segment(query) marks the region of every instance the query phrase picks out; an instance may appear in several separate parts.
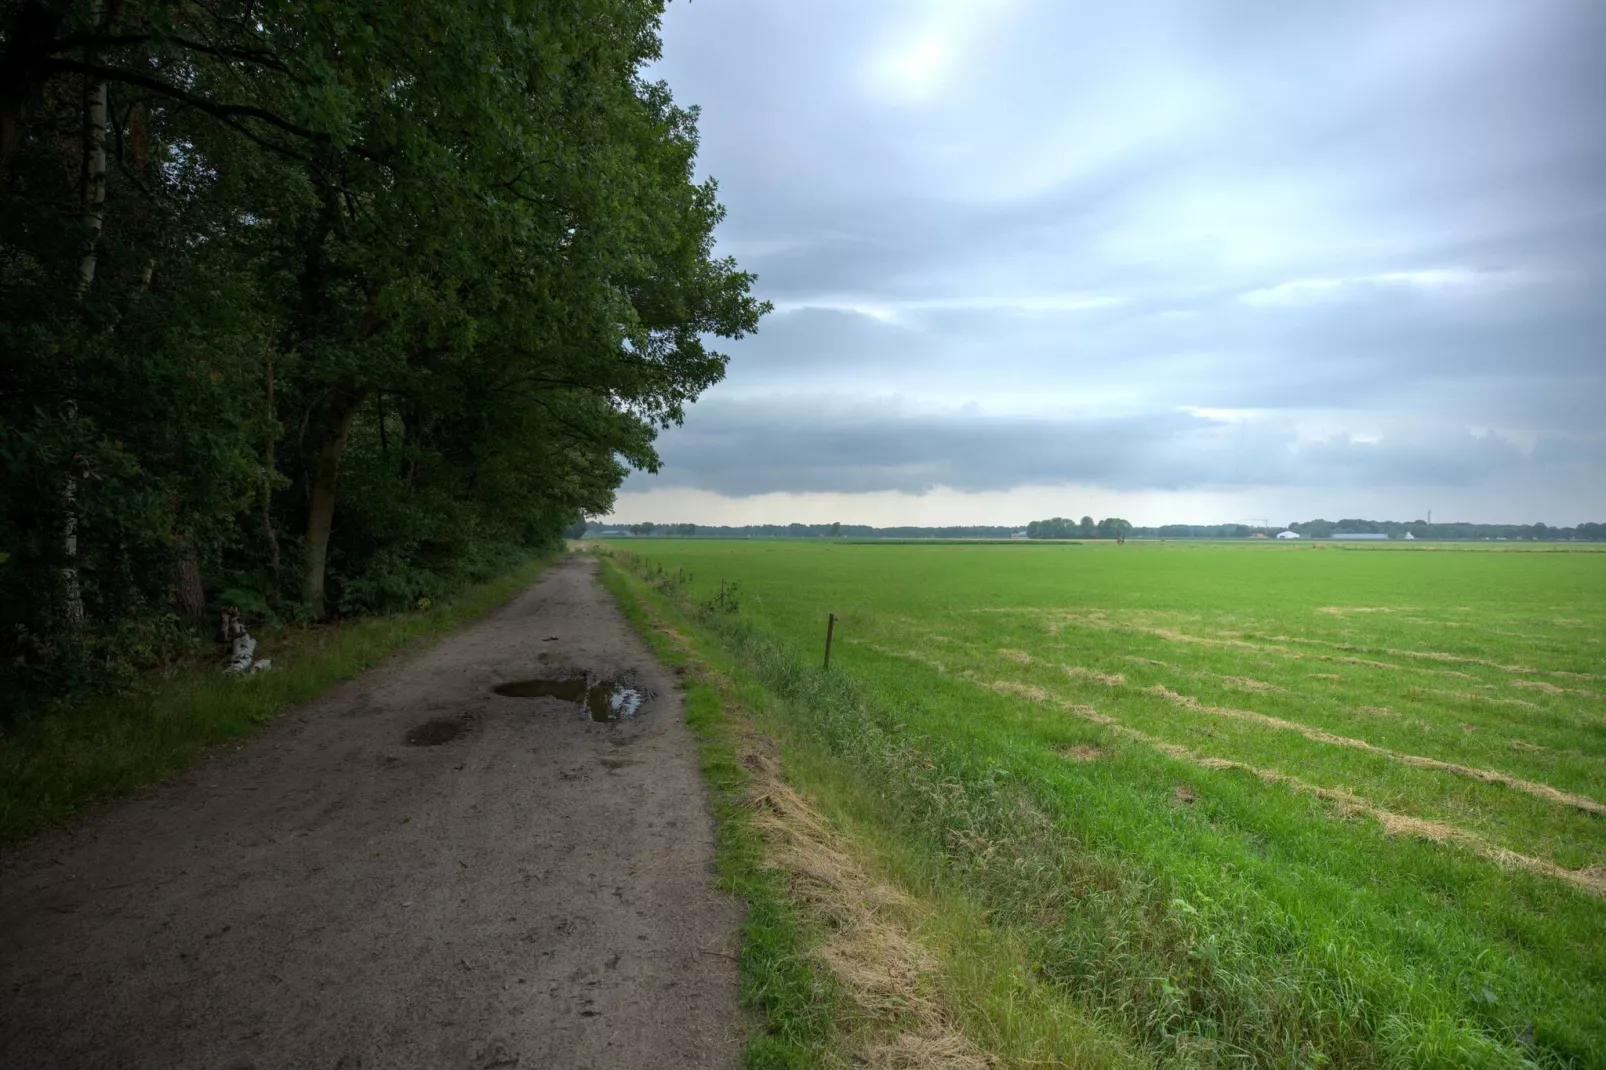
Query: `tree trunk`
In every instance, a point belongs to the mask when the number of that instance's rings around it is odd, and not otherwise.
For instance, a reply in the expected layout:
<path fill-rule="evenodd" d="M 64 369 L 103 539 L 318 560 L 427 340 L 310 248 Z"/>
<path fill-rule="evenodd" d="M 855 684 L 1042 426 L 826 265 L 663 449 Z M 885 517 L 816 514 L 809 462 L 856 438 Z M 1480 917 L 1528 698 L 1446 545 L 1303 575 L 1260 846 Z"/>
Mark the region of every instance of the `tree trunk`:
<path fill-rule="evenodd" d="M 97 264 L 99 239 L 103 228 L 106 185 L 106 151 L 108 86 L 105 79 L 90 79 L 85 88 L 85 119 L 81 194 L 84 218 L 88 229 L 76 274 L 75 295 L 81 302 L 94 280 Z M 64 615 L 70 627 L 76 630 L 82 625 L 85 616 L 78 570 L 78 481 L 76 468 L 80 462 L 76 456 L 70 460 L 63 484 L 63 530 L 61 579 Z M 65 414 L 69 423 L 75 423 L 78 415 L 74 378 L 69 368 Z M 97 3 L 96 16 L 101 13 Z"/>
<path fill-rule="evenodd" d="M 204 620 L 206 613 L 206 603 L 199 565 L 193 543 L 187 534 L 180 534 L 175 538 L 174 593 L 175 607 L 181 616 L 196 621 Z"/>
<path fill-rule="evenodd" d="M 332 408 L 323 435 L 314 469 L 310 477 L 303 598 L 308 604 L 314 619 L 320 619 L 326 615 L 325 584 L 328 546 L 336 500 L 336 493 L 340 462 L 348 440 L 351 425 L 364 399 L 365 391 L 355 390 L 339 396 Z"/>
<path fill-rule="evenodd" d="M 70 467 L 63 486 L 63 548 L 64 563 L 60 569 L 63 612 L 69 627 L 75 632 L 81 629 L 86 617 L 77 565 L 78 551 L 78 533 L 77 480 L 75 471 Z M 76 419 L 76 402 L 68 401 L 68 419 Z M 78 462 L 75 456 L 68 464 L 75 466 Z"/>
<path fill-rule="evenodd" d="M 80 300 L 86 295 L 95 277 L 98 258 L 98 246 L 104 223 L 104 208 L 107 180 L 106 147 L 108 96 L 108 83 L 104 78 L 92 79 L 86 89 L 83 194 L 84 215 L 87 231 L 77 273 L 76 294 Z"/>
<path fill-rule="evenodd" d="M 273 480 L 276 473 L 275 440 L 275 394 L 273 352 L 273 333 L 270 329 L 265 353 L 267 430 L 264 445 L 264 466 L 261 502 L 261 514 L 264 531 L 270 555 L 270 573 L 274 598 L 280 595 L 280 574 L 281 566 L 279 541 L 272 517 L 272 498 Z"/>

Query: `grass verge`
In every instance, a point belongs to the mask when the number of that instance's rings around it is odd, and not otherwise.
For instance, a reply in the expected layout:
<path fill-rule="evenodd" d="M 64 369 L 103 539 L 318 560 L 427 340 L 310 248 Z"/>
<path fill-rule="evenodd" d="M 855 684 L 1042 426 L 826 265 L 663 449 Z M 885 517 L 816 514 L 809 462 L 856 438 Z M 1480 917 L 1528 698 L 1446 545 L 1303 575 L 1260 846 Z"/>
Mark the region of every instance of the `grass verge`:
<path fill-rule="evenodd" d="M 631 573 L 628 560 L 603 552 L 603 582 L 660 658 L 685 680 L 687 718 L 699 738 L 704 771 L 713 790 L 722 884 L 749 904 L 740 961 L 743 1003 L 760 1015 L 744 1056 L 747 1067 L 843 1066 L 976 1068 L 998 1066 L 1135 1066 L 1147 1062 L 1080 1002 L 1042 979 L 1026 934 L 994 924 L 947 874 L 943 856 L 911 842 L 888 816 L 889 797 L 799 727 L 834 703 L 801 705 L 762 680 L 726 633 L 734 620 L 676 598 L 673 586 Z M 827 688 L 847 684 L 814 670 Z"/>
<path fill-rule="evenodd" d="M 288 707 L 311 700 L 329 688 L 377 664 L 403 646 L 431 641 L 500 605 L 533 580 L 551 559 L 540 557 L 443 600 L 425 611 L 361 619 L 318 628 L 292 629 L 264 636 L 257 655 L 273 658 L 272 671 L 246 677 L 223 676 L 218 664 L 192 665 L 165 677 L 154 677 L 135 690 L 62 708 L 0 734 L 0 845 L 15 842 L 68 817 L 88 803 L 122 796 L 181 771 L 208 747 L 244 735 Z"/>
<path fill-rule="evenodd" d="M 685 717 L 697 740 L 701 770 L 710 789 L 716 828 L 716 858 L 721 888 L 746 903 L 739 956 L 741 1004 L 759 1017 L 744 1051 L 744 1066 L 755 1069 L 815 1067 L 829 1060 L 834 1021 L 841 1008 L 841 993 L 812 962 L 808 953 L 817 940 L 807 931 L 790 898 L 785 874 L 765 864 L 765 846 L 754 820 L 753 776 L 738 754 L 737 708 L 725 698 L 733 687 L 730 662 L 660 622 L 667 605 L 604 557 L 602 582 L 662 663 L 682 678 Z"/>

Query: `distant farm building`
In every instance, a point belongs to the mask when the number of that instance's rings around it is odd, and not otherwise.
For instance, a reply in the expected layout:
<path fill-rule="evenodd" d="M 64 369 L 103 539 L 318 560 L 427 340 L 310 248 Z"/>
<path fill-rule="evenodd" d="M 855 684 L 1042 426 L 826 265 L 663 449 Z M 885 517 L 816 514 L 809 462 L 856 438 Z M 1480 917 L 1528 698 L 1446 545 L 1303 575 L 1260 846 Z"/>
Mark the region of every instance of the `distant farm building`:
<path fill-rule="evenodd" d="M 1389 538 L 1388 534 L 1378 533 L 1335 533 L 1330 537 L 1334 540 L 1353 541 L 1383 541 Z"/>
<path fill-rule="evenodd" d="M 1296 540 L 1302 538 L 1299 534 L 1289 530 L 1286 530 L 1279 533 L 1275 538 L 1282 539 Z"/>
<path fill-rule="evenodd" d="M 1269 537 L 1265 534 L 1256 532 L 1250 537 L 1253 539 L 1266 539 Z"/>

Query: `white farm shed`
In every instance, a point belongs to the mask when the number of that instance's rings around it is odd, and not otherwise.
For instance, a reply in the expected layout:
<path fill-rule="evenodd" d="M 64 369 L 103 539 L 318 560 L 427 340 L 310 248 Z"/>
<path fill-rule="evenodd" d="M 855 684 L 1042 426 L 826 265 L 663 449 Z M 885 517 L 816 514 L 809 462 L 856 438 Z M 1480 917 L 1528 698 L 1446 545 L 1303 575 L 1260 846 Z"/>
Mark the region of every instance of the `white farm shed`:
<path fill-rule="evenodd" d="M 1284 539 L 1296 540 L 1302 538 L 1299 534 L 1289 530 L 1286 530 L 1279 533 L 1275 538 Z"/>

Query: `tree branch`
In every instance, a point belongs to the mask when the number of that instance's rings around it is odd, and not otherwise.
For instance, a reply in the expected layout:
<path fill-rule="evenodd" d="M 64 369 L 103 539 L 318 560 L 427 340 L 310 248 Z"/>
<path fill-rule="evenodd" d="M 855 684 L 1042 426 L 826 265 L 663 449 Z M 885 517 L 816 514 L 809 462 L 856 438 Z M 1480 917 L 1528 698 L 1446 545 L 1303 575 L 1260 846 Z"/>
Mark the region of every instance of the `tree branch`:
<path fill-rule="evenodd" d="M 58 40 L 52 50 L 52 55 L 84 47 L 98 51 L 107 49 L 156 41 L 172 42 L 186 49 L 219 58 L 240 60 L 257 64 L 271 70 L 290 75 L 290 68 L 271 51 L 222 45 L 213 45 L 187 38 L 167 35 L 139 34 L 135 35 L 81 35 Z"/>
<path fill-rule="evenodd" d="M 264 147 L 299 160 L 307 160 L 307 156 L 258 135 L 240 120 L 255 120 L 314 144 L 327 145 L 334 141 L 331 135 L 302 126 L 256 105 L 220 103 L 188 92 L 161 80 L 133 71 L 74 60 L 57 58 L 50 61 L 50 68 L 55 71 L 82 74 L 141 88 L 209 115 Z M 349 145 L 347 150 L 360 157 L 380 163 L 378 155 L 359 145 Z"/>

